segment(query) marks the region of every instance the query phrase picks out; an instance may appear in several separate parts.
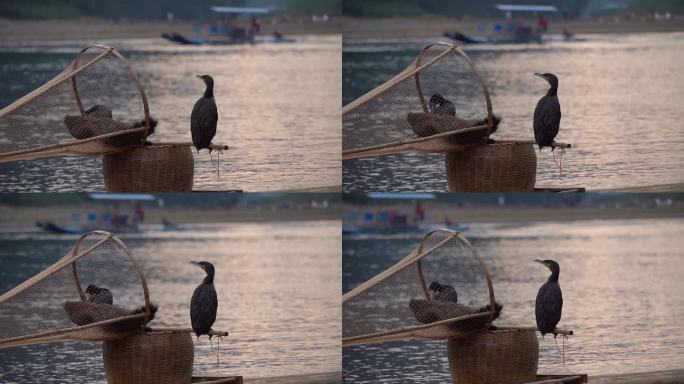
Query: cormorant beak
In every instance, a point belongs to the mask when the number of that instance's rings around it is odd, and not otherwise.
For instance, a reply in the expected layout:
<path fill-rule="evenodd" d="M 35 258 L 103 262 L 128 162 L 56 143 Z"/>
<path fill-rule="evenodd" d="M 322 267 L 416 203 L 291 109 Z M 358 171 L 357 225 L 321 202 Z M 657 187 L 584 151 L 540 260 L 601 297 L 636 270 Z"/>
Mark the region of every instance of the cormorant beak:
<path fill-rule="evenodd" d="M 200 78 L 202 78 L 202 75 L 196 74 L 195 77 Z"/>
<path fill-rule="evenodd" d="M 195 261 L 191 261 L 190 263 L 199 267 L 203 269 L 203 270 L 205 269 L 204 265 L 200 264 L 200 263 Z"/>
<path fill-rule="evenodd" d="M 533 261 L 541 264 L 548 268 L 548 266 L 544 261 L 539 259 L 536 259 Z"/>
<path fill-rule="evenodd" d="M 549 80 L 545 75 L 537 73 L 534 74 L 534 75 L 543 79 L 547 81 L 548 83 L 549 81 Z"/>

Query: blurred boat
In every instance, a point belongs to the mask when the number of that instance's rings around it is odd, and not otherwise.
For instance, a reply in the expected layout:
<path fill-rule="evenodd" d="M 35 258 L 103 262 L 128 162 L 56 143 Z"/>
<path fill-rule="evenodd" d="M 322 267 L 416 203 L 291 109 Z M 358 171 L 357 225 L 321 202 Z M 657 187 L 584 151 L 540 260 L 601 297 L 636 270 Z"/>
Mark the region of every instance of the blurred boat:
<path fill-rule="evenodd" d="M 461 43 L 466 44 L 519 44 L 542 43 L 546 40 L 542 35 L 548 31 L 548 21 L 545 15 L 552 19 L 559 19 L 562 17 L 557 7 L 549 5 L 505 4 L 495 4 L 494 7 L 503 17 L 501 21 L 497 21 L 492 25 L 487 26 L 483 23 L 478 25 L 478 30 L 481 36 L 470 36 L 458 31 L 452 31 L 444 33 L 444 36 Z M 538 18 L 536 22 L 538 25 L 532 25 L 534 18 Z"/>
<path fill-rule="evenodd" d="M 36 222 L 36 226 L 48 232 L 63 234 L 81 234 L 97 230 L 103 230 L 114 233 L 133 233 L 140 232 L 140 229 L 138 225 L 114 226 L 107 227 L 107 226 L 68 226 L 59 225 L 51 221 L 47 221 L 45 222 Z"/>
<path fill-rule="evenodd" d="M 252 19 L 252 25 L 248 28 L 237 25 L 237 19 L 242 15 L 248 15 L 267 14 L 271 11 L 267 8 L 247 7 L 237 7 L 213 6 L 209 8 L 215 14 L 220 16 L 220 20 L 212 23 L 207 29 L 206 35 L 202 32 L 204 28 L 199 25 L 194 28 L 194 32 L 191 38 L 175 32 L 162 34 L 162 38 L 172 42 L 184 45 L 231 45 L 254 44 L 288 44 L 295 43 L 296 39 L 286 38 L 280 33 L 274 30 L 274 36 L 270 38 L 256 39 L 256 35 L 260 32 L 260 26 L 256 19 Z"/>
<path fill-rule="evenodd" d="M 388 207 L 377 207 L 371 206 L 364 209 L 348 209 L 344 212 L 342 230 L 343 234 L 384 234 L 407 233 L 423 233 L 438 229 L 448 228 L 459 232 L 467 229 L 466 225 L 453 222 L 449 217 L 445 216 L 443 223 L 426 223 L 425 218 L 428 210 L 421 204 L 421 200 L 434 199 L 434 194 L 426 193 L 383 193 L 376 192 L 366 194 L 370 199 L 395 200 L 414 200 L 414 208 L 409 208 L 404 205 Z"/>

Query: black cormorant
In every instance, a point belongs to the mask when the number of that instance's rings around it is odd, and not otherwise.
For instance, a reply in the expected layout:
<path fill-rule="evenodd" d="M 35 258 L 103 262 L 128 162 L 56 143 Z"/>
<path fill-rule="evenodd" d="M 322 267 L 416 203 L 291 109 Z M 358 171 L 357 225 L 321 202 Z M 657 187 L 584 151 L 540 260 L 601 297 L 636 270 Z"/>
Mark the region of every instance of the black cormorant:
<path fill-rule="evenodd" d="M 561 318 L 562 306 L 563 302 L 561 289 L 558 281 L 560 268 L 558 263 L 552 260 L 542 260 L 536 259 L 535 262 L 541 263 L 551 270 L 551 274 L 546 283 L 540 288 L 536 298 L 535 313 L 537 326 L 542 335 L 549 333 L 553 333 L 555 338 L 556 334 L 555 330 L 557 325 Z"/>
<path fill-rule="evenodd" d="M 218 116 L 216 103 L 215 103 L 213 91 L 214 82 L 212 77 L 208 75 L 195 75 L 206 83 L 206 88 L 202 97 L 194 105 L 191 115 L 191 128 L 192 142 L 199 153 L 199 149 L 207 148 L 211 143 L 216 133 Z"/>
<path fill-rule="evenodd" d="M 101 304 L 106 304 L 113 305 L 113 297 L 111 291 L 105 288 L 98 287 L 92 284 L 90 284 L 86 289 L 86 293 L 89 295 L 86 301 Z"/>
<path fill-rule="evenodd" d="M 444 98 L 441 94 L 435 93 L 430 99 L 429 103 L 430 111 L 435 114 L 439 114 L 446 115 L 455 116 L 455 108 L 454 104 L 450 101 Z"/>
<path fill-rule="evenodd" d="M 457 302 L 457 292 L 453 286 L 441 284 L 435 281 L 431 283 L 429 289 L 432 293 L 432 298 L 441 301 L 447 301 L 455 303 Z"/>
<path fill-rule="evenodd" d="M 558 78 L 553 74 L 549 73 L 541 74 L 535 73 L 535 75 L 544 79 L 551 85 L 545 96 L 540 99 L 535 108 L 533 126 L 534 130 L 535 140 L 540 150 L 545 147 L 550 147 L 559 131 L 559 126 L 561 118 L 561 110 L 559 100 L 557 95 L 558 83 Z"/>
<path fill-rule="evenodd" d="M 192 328 L 198 339 L 200 335 L 209 335 L 210 340 L 212 336 L 209 333 L 216 318 L 217 308 L 218 304 L 216 291 L 213 284 L 214 274 L 214 267 L 211 263 L 204 261 L 199 262 L 193 261 L 191 263 L 201 268 L 206 272 L 206 276 L 201 284 L 195 290 L 191 299 L 190 314 Z"/>

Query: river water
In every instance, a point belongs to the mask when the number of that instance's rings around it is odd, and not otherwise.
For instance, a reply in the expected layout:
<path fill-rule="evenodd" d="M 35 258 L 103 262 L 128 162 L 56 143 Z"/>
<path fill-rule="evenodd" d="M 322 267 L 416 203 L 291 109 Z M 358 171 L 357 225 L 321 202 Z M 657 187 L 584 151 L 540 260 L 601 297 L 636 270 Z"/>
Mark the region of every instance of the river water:
<path fill-rule="evenodd" d="M 574 330 L 575 334 L 565 341 L 565 367 L 552 337 L 543 338 L 538 334 L 540 349 L 539 372 L 559 374 L 569 373 L 608 374 L 680 368 L 684 365 L 684 299 L 681 278 L 683 272 L 681 240 L 684 223 L 682 219 L 596 220 L 564 222 L 535 222 L 512 224 L 472 224 L 464 234 L 480 252 L 491 275 L 496 299 L 504 305 L 500 318 L 493 323 L 499 326 L 535 326 L 534 303 L 537 291 L 550 274 L 546 268 L 532 261 L 536 258 L 556 260 L 560 265 L 560 282 L 563 292 L 563 311 L 559 327 Z M 433 383 L 450 383 L 445 342 L 412 340 L 344 348 L 343 367 L 346 383 L 408 382 Z M 344 236 L 343 241 L 343 288 L 346 292 L 406 256 L 419 242 L 421 235 L 402 234 L 379 236 Z M 467 292 L 459 292 L 459 297 L 467 296 Z"/>
<path fill-rule="evenodd" d="M 126 234 L 121 237 L 142 267 L 149 285 L 151 301 L 159 306 L 156 318 L 150 323 L 150 327 L 190 327 L 189 302 L 195 287 L 201 283 L 205 273 L 190 264 L 189 260 L 208 260 L 216 267 L 215 283 L 219 301 L 218 316 L 213 328 L 231 332 L 220 344 L 220 366 L 206 336 L 196 341 L 194 373 L 198 375 L 261 377 L 341 371 L 340 338 L 340 224 L 336 221 L 307 222 L 220 224 L 194 225 L 181 231 Z M 0 349 L 0 383 L 105 383 L 101 343 L 70 342 Z M 76 236 L 35 233 L 0 233 L 0 292 L 4 292 L 37 273 L 63 256 L 76 240 Z"/>
<path fill-rule="evenodd" d="M 233 190 L 258 191 L 307 189 L 340 185 L 341 171 L 339 153 L 341 144 L 340 121 L 341 89 L 341 39 L 340 35 L 318 36 L 296 36 L 298 43 L 249 46 L 183 46 L 167 42 L 160 38 L 146 39 L 118 39 L 97 42 L 115 47 L 124 55 L 141 78 L 150 104 L 150 114 L 160 122 L 152 141 L 187 142 L 191 140 L 189 124 L 192 107 L 204 90 L 204 85 L 194 74 L 211 74 L 215 81 L 215 95 L 219 113 L 219 124 L 214 143 L 225 144 L 231 148 L 221 156 L 220 181 L 206 151 L 195 155 L 194 190 Z M 47 81 L 66 68 L 80 49 L 95 42 L 89 41 L 4 42 L 0 48 L 0 107 L 4 107 Z M 100 157 L 49 159 L 0 164 L 0 191 L 91 191 L 105 189 Z"/>
<path fill-rule="evenodd" d="M 487 82 L 492 97 L 493 111 L 504 119 L 493 139 L 533 140 L 532 119 L 536 103 L 548 88 L 547 83 L 532 74 L 536 72 L 553 72 L 559 77 L 559 94 L 562 116 L 558 141 L 570 143 L 574 146 L 563 156 L 563 172 L 561 176 L 548 149 L 537 156 L 537 186 L 585 187 L 590 190 L 680 183 L 684 182 L 684 109 L 680 106 L 684 96 L 684 75 L 680 69 L 684 58 L 684 32 L 616 35 L 586 35 L 586 41 L 522 45 L 466 46 L 465 50 Z M 447 191 L 443 156 L 427 154 L 402 154 L 348 161 L 343 164 L 344 191 Z M 399 40 L 345 41 L 343 47 L 343 103 L 347 104 L 390 78 L 409 65 L 424 45 L 445 39 L 437 37 L 432 40 Z M 471 103 L 482 104 L 481 98 L 475 98 Z M 382 113 L 391 113 L 390 105 Z"/>

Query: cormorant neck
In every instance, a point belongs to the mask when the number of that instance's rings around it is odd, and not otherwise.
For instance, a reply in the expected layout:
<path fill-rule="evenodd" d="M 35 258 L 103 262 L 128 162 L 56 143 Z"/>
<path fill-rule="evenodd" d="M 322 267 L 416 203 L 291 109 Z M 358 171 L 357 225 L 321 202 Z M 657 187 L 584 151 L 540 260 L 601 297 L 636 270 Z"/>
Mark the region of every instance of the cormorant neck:
<path fill-rule="evenodd" d="M 211 83 L 207 83 L 207 85 L 203 95 L 205 97 L 213 97 L 213 84 Z"/>
<path fill-rule="evenodd" d="M 203 284 L 206 284 L 213 283 L 214 277 L 214 273 L 209 274 L 208 272 L 207 274 L 204 280 L 203 279 Z"/>
<path fill-rule="evenodd" d="M 549 276 L 548 281 L 551 282 L 558 282 L 559 276 L 559 271 L 552 271 L 552 274 Z"/>
<path fill-rule="evenodd" d="M 553 84 L 552 82 L 551 86 L 547 92 L 547 95 L 550 96 L 556 96 L 557 94 L 558 84 Z"/>

